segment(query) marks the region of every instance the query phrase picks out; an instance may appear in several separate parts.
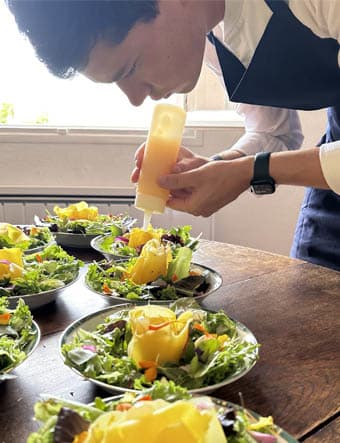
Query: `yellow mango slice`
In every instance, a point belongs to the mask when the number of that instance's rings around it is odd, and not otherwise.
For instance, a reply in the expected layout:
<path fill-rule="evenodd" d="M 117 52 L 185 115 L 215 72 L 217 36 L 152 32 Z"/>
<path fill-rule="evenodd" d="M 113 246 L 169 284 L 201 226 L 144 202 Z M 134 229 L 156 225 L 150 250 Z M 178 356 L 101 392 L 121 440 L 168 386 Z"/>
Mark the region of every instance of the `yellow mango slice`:
<path fill-rule="evenodd" d="M 0 235 L 7 235 L 14 243 L 18 243 L 22 241 L 29 240 L 29 237 L 20 229 L 8 223 L 0 223 Z"/>
<path fill-rule="evenodd" d="M 133 335 L 128 346 L 128 356 L 133 359 L 139 367 L 141 362 L 148 361 L 155 362 L 159 365 L 165 362 L 177 362 L 180 358 L 187 341 L 189 332 L 189 327 L 192 317 L 183 322 L 177 322 L 175 313 L 171 310 L 165 307 L 154 305 L 148 305 L 135 308 L 129 312 L 131 329 Z"/>
<path fill-rule="evenodd" d="M 57 216 L 61 218 L 68 218 L 72 220 L 88 220 L 93 221 L 97 219 L 98 215 L 98 208 L 94 206 L 90 207 L 88 205 L 84 200 L 80 202 L 75 204 L 70 205 L 65 208 L 61 208 L 58 206 L 54 206 L 54 211 Z"/>
<path fill-rule="evenodd" d="M 131 247 L 135 248 L 145 244 L 146 243 L 150 240 L 152 239 L 156 239 L 160 241 L 162 235 L 164 231 L 161 229 L 154 229 L 150 226 L 147 230 L 144 230 L 140 228 L 133 228 L 126 236 L 129 240 L 128 246 Z"/>
<path fill-rule="evenodd" d="M 90 426 L 87 437 L 84 443 L 136 443 L 171 443 L 175 442 L 196 443 L 226 443 L 227 441 L 217 417 L 213 405 L 211 408 L 201 411 L 190 401 L 181 400 L 174 403 L 170 403 L 160 400 L 141 402 L 135 405 L 127 411 L 121 412 L 116 411 L 107 413 L 101 416 Z"/>
<path fill-rule="evenodd" d="M 2 278 L 8 277 L 12 279 L 16 278 L 21 276 L 23 272 L 23 266 L 22 253 L 21 249 L 17 248 L 5 248 L 0 250 L 0 280 Z M 2 263 L 1 261 L 7 261 L 10 263 Z"/>
<path fill-rule="evenodd" d="M 159 240 L 153 239 L 147 242 L 144 246 L 142 252 L 129 272 L 129 276 L 132 281 L 137 284 L 144 284 L 156 280 L 158 277 L 166 275 L 169 261 L 171 254 L 170 248 L 161 244 Z"/>

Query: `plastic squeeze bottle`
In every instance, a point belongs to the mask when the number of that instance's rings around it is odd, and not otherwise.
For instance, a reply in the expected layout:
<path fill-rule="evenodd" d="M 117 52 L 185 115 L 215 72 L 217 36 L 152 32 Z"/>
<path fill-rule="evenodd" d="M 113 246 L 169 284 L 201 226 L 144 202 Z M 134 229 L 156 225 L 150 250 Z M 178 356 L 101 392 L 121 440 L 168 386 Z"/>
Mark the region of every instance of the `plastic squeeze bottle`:
<path fill-rule="evenodd" d="M 159 177 L 170 173 L 172 168 L 176 162 L 184 128 L 186 113 L 183 109 L 177 106 L 168 104 L 157 104 L 154 109 L 151 125 L 146 143 L 143 161 L 137 188 L 137 192 L 135 202 L 135 207 L 144 211 L 144 218 L 143 229 L 147 229 L 153 213 L 163 214 L 169 195 L 169 191 L 161 187 L 156 183 Z"/>

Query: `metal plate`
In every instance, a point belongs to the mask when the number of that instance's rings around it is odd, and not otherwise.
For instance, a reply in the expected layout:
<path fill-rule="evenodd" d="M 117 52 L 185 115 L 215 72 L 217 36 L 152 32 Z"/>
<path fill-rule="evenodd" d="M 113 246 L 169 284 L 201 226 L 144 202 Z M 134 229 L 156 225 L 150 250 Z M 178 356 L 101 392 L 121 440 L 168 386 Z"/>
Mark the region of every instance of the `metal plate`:
<path fill-rule="evenodd" d="M 223 281 L 220 274 L 214 270 L 208 267 L 196 263 L 192 263 L 192 268 L 199 269 L 203 271 L 210 271 L 207 280 L 209 286 L 206 292 L 202 294 L 193 297 L 196 301 L 200 302 L 208 296 L 215 292 L 221 287 Z M 85 279 L 85 284 L 88 289 L 95 294 L 99 295 L 104 298 L 108 301 L 113 304 L 129 303 L 144 304 L 150 303 L 155 304 L 161 304 L 166 305 L 175 300 L 151 300 L 139 299 L 130 300 L 124 297 L 120 297 L 119 295 L 112 295 L 103 293 L 95 290 L 89 286 Z M 178 299 L 184 297 L 183 295 L 179 295 Z"/>
<path fill-rule="evenodd" d="M 38 325 L 34 320 L 32 323 L 32 329 L 34 333 L 35 331 L 35 339 L 24 348 L 23 351 L 25 352 L 26 356 L 23 360 L 18 363 L 15 367 L 11 368 L 6 371 L 2 372 L 0 372 L 0 376 L 4 374 L 8 374 L 10 373 L 22 364 L 34 351 L 37 347 L 40 341 L 41 335 L 40 329 Z M 0 384 L 1 382 L 1 377 L 0 379 Z"/>
<path fill-rule="evenodd" d="M 60 339 L 59 346 L 59 352 L 65 363 L 65 359 L 62 354 L 61 349 L 63 345 L 72 342 L 73 338 L 77 333 L 80 328 L 86 331 L 94 331 L 98 324 L 102 323 L 107 317 L 122 310 L 132 309 L 137 305 L 133 304 L 124 304 L 105 308 L 85 316 L 69 325 L 67 329 L 63 333 Z M 251 370 L 256 363 L 255 359 L 246 367 L 232 375 L 227 377 L 224 381 L 208 386 L 200 388 L 189 390 L 190 393 L 195 394 L 207 394 L 235 381 L 242 377 Z M 72 370 L 83 378 L 87 379 L 109 392 L 113 393 L 120 392 L 140 392 L 137 390 L 108 384 L 95 379 L 96 378 L 87 378 L 79 371 L 75 367 L 70 366 Z M 257 344 L 257 341 L 253 333 L 245 326 L 239 322 L 235 321 L 238 335 L 245 341 L 251 344 Z"/>
<path fill-rule="evenodd" d="M 59 295 L 67 288 L 76 282 L 79 277 L 79 272 L 75 279 L 64 286 L 59 288 L 53 289 L 48 291 L 44 291 L 39 293 L 22 295 L 16 296 L 8 296 L 9 306 L 11 309 L 15 309 L 17 303 L 19 299 L 23 299 L 28 306 L 32 310 L 40 307 L 50 303 L 56 300 Z"/>

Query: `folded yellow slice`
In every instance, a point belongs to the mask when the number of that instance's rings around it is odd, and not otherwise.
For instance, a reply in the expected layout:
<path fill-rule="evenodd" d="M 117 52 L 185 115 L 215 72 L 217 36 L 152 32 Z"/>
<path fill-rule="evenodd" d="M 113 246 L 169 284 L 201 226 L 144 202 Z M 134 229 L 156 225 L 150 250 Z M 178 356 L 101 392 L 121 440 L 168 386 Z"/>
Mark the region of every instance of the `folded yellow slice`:
<path fill-rule="evenodd" d="M 98 208 L 94 206 L 90 207 L 88 205 L 84 200 L 80 202 L 75 204 L 70 205 L 65 208 L 61 208 L 57 206 L 54 207 L 54 211 L 57 216 L 61 218 L 68 218 L 72 220 L 86 220 L 93 221 L 97 219 L 98 215 Z"/>
<path fill-rule="evenodd" d="M 0 223 L 0 235 L 7 235 L 9 238 L 14 244 L 18 243 L 22 241 L 29 240 L 29 238 L 22 230 L 15 226 L 8 223 Z"/>
<path fill-rule="evenodd" d="M 154 229 L 150 226 L 147 230 L 144 230 L 140 228 L 134 228 L 125 236 L 129 239 L 128 246 L 131 247 L 135 248 L 139 246 L 143 245 L 148 241 L 155 238 L 155 239 L 160 240 L 163 233 L 163 230 L 159 229 Z"/>
<path fill-rule="evenodd" d="M 141 362 L 149 361 L 155 362 L 159 365 L 165 362 L 177 362 L 180 358 L 182 354 L 188 338 L 190 321 L 192 321 L 192 312 L 186 312 L 176 320 L 176 315 L 171 309 L 161 306 L 151 305 L 137 307 L 130 311 L 129 316 L 130 323 L 133 336 L 128 345 L 128 354 L 135 362 L 139 367 Z"/>
<path fill-rule="evenodd" d="M 145 284 L 153 281 L 162 276 L 166 276 L 169 262 L 171 261 L 172 257 L 170 248 L 161 244 L 159 240 L 154 238 L 148 241 L 144 246 L 140 255 L 133 266 L 129 271 L 129 276 L 132 281 L 137 284 Z"/>
<path fill-rule="evenodd" d="M 99 417 L 90 427 L 84 443 L 189 443 L 226 443 L 227 441 L 219 422 L 213 405 L 201 411 L 191 400 L 183 400 L 172 403 L 160 400 L 139 402 L 125 412 L 117 411 L 109 412 Z"/>
<path fill-rule="evenodd" d="M 0 279 L 4 278 L 8 278 L 12 279 L 21 276 L 23 272 L 23 266 L 22 253 L 21 249 L 17 248 L 5 248 L 0 250 Z"/>

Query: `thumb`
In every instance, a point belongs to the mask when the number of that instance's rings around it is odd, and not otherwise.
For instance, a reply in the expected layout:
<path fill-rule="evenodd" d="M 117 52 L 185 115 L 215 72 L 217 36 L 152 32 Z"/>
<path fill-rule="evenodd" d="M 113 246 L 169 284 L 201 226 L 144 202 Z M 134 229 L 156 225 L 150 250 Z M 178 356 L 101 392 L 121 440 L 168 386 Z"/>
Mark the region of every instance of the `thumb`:
<path fill-rule="evenodd" d="M 196 183 L 195 178 L 195 171 L 188 171 L 186 172 L 166 175 L 159 178 L 157 183 L 162 187 L 171 190 L 181 189 L 186 188 L 191 188 L 195 187 Z"/>

